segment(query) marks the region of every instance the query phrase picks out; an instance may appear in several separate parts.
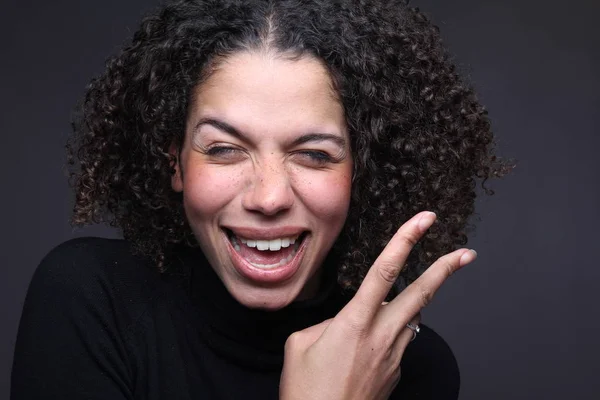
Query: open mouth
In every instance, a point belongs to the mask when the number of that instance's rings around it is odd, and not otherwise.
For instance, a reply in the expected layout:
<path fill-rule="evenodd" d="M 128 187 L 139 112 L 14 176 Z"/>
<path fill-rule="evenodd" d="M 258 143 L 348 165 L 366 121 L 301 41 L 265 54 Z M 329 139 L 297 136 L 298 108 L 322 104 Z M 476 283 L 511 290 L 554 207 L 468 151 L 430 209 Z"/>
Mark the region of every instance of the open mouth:
<path fill-rule="evenodd" d="M 238 254 L 254 267 L 262 269 L 273 269 L 287 264 L 293 259 L 304 240 L 307 236 L 308 232 L 303 232 L 299 235 L 277 238 L 270 240 L 247 238 L 236 236 L 230 229 L 224 229 L 227 236 L 233 247 Z"/>

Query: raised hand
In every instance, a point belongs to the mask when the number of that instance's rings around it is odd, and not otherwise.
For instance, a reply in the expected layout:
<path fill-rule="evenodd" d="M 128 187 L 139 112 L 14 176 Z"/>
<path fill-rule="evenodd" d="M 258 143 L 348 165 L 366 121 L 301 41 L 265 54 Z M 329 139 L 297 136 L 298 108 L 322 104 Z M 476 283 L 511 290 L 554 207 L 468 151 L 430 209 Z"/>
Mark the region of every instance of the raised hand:
<path fill-rule="evenodd" d="M 454 272 L 474 260 L 477 254 L 472 250 L 459 249 L 440 258 L 417 279 L 389 303 L 383 303 L 398 276 L 412 248 L 435 220 L 435 213 L 421 212 L 401 226 L 372 266 L 353 299 L 333 318 L 291 335 L 286 342 L 284 364 L 280 384 L 280 400 L 351 400 L 387 399 L 400 380 L 400 361 L 407 345 L 413 337 L 413 332 L 407 327 L 406 323 L 419 324 L 420 310 L 428 304 L 444 281 Z"/>

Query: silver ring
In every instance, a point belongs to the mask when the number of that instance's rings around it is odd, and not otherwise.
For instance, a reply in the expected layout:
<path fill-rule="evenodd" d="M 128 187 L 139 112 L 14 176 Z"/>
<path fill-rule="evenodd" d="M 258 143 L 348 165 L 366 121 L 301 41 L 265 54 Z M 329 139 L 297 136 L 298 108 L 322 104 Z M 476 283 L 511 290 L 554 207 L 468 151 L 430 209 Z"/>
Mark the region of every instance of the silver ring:
<path fill-rule="evenodd" d="M 407 329 L 408 327 L 413 333 L 413 337 L 410 341 L 414 341 L 417 335 L 420 331 L 420 329 L 419 325 L 414 325 L 410 323 L 406 324 Z"/>

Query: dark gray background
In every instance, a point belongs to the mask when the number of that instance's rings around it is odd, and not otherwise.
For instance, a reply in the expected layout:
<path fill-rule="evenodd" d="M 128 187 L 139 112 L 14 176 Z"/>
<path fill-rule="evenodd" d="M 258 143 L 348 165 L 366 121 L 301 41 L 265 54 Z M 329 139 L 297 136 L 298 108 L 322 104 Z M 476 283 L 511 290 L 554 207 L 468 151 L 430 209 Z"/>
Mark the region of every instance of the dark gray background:
<path fill-rule="evenodd" d="M 453 276 L 422 316 L 448 340 L 458 359 L 462 375 L 461 399 L 600 399 L 598 296 L 600 275 L 598 259 L 600 184 L 598 123 L 600 83 L 600 31 L 597 20 L 600 13 L 599 1 L 554 2 L 529 0 L 490 1 L 464 0 L 424 0 L 416 2 L 441 28 L 444 38 L 490 111 L 501 153 L 520 161 L 513 175 L 491 185 L 498 193 L 477 203 L 481 219 L 470 245 L 479 251 L 479 261 Z M 2 326 L 0 333 L 0 398 L 8 397 L 13 345 L 27 285 L 37 263 L 53 246 L 76 235 L 115 235 L 104 226 L 73 231 L 68 222 L 72 199 L 64 174 L 64 143 L 70 131 L 69 121 L 72 108 L 81 97 L 87 81 L 102 70 L 105 58 L 135 31 L 141 14 L 157 4 L 156 0 L 52 1 L 10 1 L 2 1 L 0 36 L 0 132 L 2 156 L 2 246 L 4 277 L 0 282 Z"/>

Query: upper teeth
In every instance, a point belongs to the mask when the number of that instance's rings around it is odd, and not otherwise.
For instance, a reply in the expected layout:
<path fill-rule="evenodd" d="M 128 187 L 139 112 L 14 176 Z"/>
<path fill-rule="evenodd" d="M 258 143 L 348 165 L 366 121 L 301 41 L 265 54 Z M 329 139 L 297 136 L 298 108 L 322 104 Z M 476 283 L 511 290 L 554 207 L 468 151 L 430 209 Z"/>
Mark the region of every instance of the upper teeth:
<path fill-rule="evenodd" d="M 271 240 L 255 240 L 249 239 L 239 238 L 240 241 L 247 246 L 252 248 L 256 247 L 258 250 L 265 251 L 265 250 L 276 251 L 280 250 L 282 247 L 287 248 L 297 240 L 298 236 L 281 238 Z"/>

